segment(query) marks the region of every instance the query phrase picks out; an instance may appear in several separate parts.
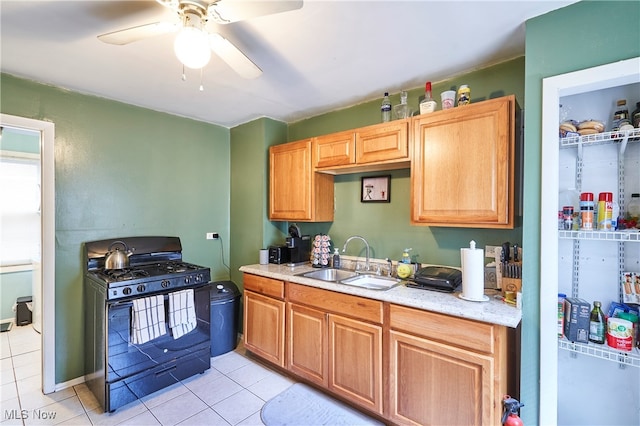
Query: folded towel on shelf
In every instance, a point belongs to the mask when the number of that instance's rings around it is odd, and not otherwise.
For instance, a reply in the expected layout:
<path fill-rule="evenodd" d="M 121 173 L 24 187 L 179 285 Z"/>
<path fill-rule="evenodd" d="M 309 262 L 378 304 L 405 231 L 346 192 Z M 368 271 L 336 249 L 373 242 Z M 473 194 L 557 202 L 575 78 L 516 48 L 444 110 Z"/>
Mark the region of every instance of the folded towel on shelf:
<path fill-rule="evenodd" d="M 162 295 L 146 297 L 133 300 L 132 317 L 131 343 L 136 344 L 142 344 L 166 334 L 165 312 L 164 305 L 164 299 Z"/>
<path fill-rule="evenodd" d="M 169 296 L 169 326 L 171 329 L 174 339 L 177 339 L 188 333 L 196 328 L 197 322 L 196 314 L 194 304 L 194 293 L 193 289 L 189 289 L 170 293 Z"/>

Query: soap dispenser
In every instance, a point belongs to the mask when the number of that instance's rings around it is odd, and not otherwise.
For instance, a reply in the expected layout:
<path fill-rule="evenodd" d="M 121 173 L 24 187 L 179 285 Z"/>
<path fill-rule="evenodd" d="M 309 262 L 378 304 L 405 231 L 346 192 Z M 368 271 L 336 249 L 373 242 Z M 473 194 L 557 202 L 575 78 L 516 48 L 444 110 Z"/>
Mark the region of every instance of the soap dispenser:
<path fill-rule="evenodd" d="M 341 266 L 341 262 L 340 257 L 339 250 L 340 249 L 336 248 L 334 250 L 333 258 L 332 262 L 333 268 L 339 269 Z"/>
<path fill-rule="evenodd" d="M 411 263 L 411 259 L 409 253 L 412 249 L 413 248 L 407 248 L 403 250 L 402 256 L 400 262 L 403 263 L 409 264 Z"/>

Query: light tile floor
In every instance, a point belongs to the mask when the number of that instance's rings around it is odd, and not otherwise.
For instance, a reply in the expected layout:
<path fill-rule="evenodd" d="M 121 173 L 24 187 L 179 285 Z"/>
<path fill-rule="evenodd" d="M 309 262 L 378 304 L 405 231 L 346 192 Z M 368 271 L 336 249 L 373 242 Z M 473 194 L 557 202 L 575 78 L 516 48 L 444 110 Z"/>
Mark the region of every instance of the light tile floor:
<path fill-rule="evenodd" d="M 211 369 L 118 409 L 113 413 L 104 413 L 93 395 L 83 383 L 48 395 L 41 394 L 40 335 L 30 326 L 14 327 L 8 332 L 0 333 L 0 422 L 1 426 L 18 425 L 51 425 L 55 424 L 84 425 L 263 425 L 259 414 L 264 403 L 293 384 L 292 380 L 247 357 L 241 343 L 236 350 L 211 359 Z"/>

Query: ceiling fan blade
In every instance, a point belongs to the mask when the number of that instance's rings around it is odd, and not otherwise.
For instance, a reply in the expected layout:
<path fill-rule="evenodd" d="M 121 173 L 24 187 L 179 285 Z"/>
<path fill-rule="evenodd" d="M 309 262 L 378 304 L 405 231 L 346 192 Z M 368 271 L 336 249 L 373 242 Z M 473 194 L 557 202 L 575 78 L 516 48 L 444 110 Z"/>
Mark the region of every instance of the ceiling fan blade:
<path fill-rule="evenodd" d="M 226 24 L 238 21 L 266 15 L 284 12 L 301 8 L 303 4 L 303 0 L 266 1 L 220 0 L 211 4 L 208 8 L 208 17 L 219 24 Z"/>
<path fill-rule="evenodd" d="M 177 24 L 169 22 L 157 22 L 155 23 L 147 24 L 126 29 L 104 34 L 98 36 L 98 39 L 103 42 L 116 45 L 123 45 L 144 39 L 177 31 L 179 27 Z"/>
<path fill-rule="evenodd" d="M 235 71 L 241 76 L 248 79 L 256 78 L 262 74 L 262 70 L 255 64 L 234 45 L 225 38 L 219 34 L 214 33 L 209 35 L 211 49 L 225 62 Z"/>

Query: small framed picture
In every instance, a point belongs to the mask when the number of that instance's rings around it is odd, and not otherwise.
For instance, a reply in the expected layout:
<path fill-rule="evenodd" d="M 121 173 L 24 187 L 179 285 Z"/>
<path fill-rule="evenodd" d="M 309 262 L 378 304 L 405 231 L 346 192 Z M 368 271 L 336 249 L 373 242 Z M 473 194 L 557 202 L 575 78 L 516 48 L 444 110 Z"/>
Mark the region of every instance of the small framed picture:
<path fill-rule="evenodd" d="M 362 177 L 361 190 L 361 202 L 390 202 L 390 175 L 385 175 L 383 176 L 378 176 Z"/>

